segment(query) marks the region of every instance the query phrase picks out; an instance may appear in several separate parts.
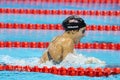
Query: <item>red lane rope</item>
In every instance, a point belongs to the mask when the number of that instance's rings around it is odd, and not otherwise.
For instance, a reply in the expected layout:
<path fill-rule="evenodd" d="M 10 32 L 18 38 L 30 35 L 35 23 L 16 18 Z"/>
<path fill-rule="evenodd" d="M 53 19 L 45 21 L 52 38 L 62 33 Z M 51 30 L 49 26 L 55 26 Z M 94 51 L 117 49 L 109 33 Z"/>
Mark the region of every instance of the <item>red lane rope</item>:
<path fill-rule="evenodd" d="M 22 4 L 30 3 L 30 4 L 34 3 L 38 4 L 36 3 L 44 3 L 42 2 L 51 3 L 97 3 L 102 4 L 100 3 L 109 4 L 107 3 L 111 4 L 115 4 L 113 3 L 119 4 L 120 2 L 120 0 L 14 0 L 10 1 L 12 0 L 7 0 L 5 1 L 1 0 L 1 4 L 2 2 L 11 3 L 24 3 Z"/>
<path fill-rule="evenodd" d="M 17 66 L 11 65 L 5 65 L 5 66 L 0 64 L 0 71 L 6 70 L 9 71 L 19 71 L 34 72 L 49 73 L 57 75 L 59 75 L 66 76 L 64 75 L 69 76 L 83 76 L 96 77 L 100 77 L 104 76 L 115 75 L 120 74 L 120 67 L 110 68 L 109 67 L 105 68 L 98 68 L 100 67 L 96 68 L 90 68 L 92 67 L 84 68 L 81 67 L 77 68 L 71 67 L 67 68 L 63 67 L 58 68 L 53 66 L 54 67 L 47 68 L 49 67 L 45 66 L 41 68 L 40 68 L 37 66 L 32 67 L 28 66 L 24 66 L 16 65 Z"/>
<path fill-rule="evenodd" d="M 62 25 L 60 24 L 25 24 L 11 23 L 4 23 L 0 22 L 0 28 L 13 29 L 30 29 L 41 30 L 39 29 L 46 30 L 63 30 Z M 114 25 L 87 25 L 86 30 L 90 30 L 97 31 L 95 30 L 102 31 L 120 31 L 120 26 Z"/>
<path fill-rule="evenodd" d="M 106 10 L 108 11 L 104 10 L 45 10 L 39 9 L 41 10 L 31 9 L 21 9 L 13 8 L 15 9 L 7 8 L 0 8 L 0 13 L 3 13 L 12 14 L 10 13 L 15 14 L 36 14 L 51 15 L 76 15 L 74 14 L 79 15 L 93 15 L 100 16 L 98 15 L 105 16 L 120 16 L 120 11 L 118 10 L 114 11 L 112 10 Z"/>
<path fill-rule="evenodd" d="M 8 41 L 6 42 L 0 41 L 0 48 L 6 48 L 4 47 L 10 48 L 14 47 L 19 48 L 47 48 L 49 46 L 49 42 L 14 42 Z M 78 49 L 104 49 L 107 50 L 105 49 L 112 50 L 120 50 L 120 43 L 80 43 L 74 46 L 74 47 Z"/>

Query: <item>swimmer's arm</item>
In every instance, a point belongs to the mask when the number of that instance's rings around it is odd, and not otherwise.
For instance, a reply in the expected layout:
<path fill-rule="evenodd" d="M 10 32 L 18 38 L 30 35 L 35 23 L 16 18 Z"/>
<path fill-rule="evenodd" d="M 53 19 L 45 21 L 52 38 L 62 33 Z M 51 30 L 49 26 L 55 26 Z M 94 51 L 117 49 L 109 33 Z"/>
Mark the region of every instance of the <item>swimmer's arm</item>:
<path fill-rule="evenodd" d="M 62 51 L 62 46 L 58 44 L 54 44 L 48 48 L 49 53 L 55 62 L 60 62 L 61 61 Z"/>
<path fill-rule="evenodd" d="M 42 56 L 40 60 L 40 63 L 44 63 L 49 60 L 48 58 L 47 51 L 45 51 L 45 52 Z"/>

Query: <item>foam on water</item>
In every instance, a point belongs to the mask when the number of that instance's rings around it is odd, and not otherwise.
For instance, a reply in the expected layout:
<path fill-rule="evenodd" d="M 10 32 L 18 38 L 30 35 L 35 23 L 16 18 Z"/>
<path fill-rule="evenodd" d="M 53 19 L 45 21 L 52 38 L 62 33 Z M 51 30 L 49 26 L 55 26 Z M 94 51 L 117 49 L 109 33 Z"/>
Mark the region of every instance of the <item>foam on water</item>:
<path fill-rule="evenodd" d="M 50 66 L 62 67 L 60 66 L 68 67 L 72 67 L 70 66 L 75 67 L 81 67 L 79 66 L 84 67 L 104 67 L 106 65 L 105 62 L 98 59 L 94 57 L 87 57 L 81 54 L 74 53 L 70 53 L 72 54 L 67 55 L 65 59 L 59 64 L 55 64 L 57 65 L 53 64 L 53 62 L 52 61 L 48 61 L 45 63 L 40 64 L 40 62 L 39 64 L 40 58 L 36 57 L 26 58 L 15 58 L 11 56 L 7 55 L 0 55 L 0 64 L 4 64 L 19 65 L 23 66 L 27 65 L 32 66 L 32 67 L 37 65 L 37 66 L 41 67 L 45 66 L 52 67 Z"/>
<path fill-rule="evenodd" d="M 94 57 L 86 57 L 81 54 L 72 53 L 68 55 L 67 55 L 65 59 L 59 64 L 55 65 L 51 62 L 53 61 L 48 61 L 45 63 L 41 65 L 44 65 L 49 66 L 47 65 L 52 66 L 62 67 L 60 66 L 68 67 L 72 67 L 70 66 L 75 67 L 81 67 L 79 66 L 87 68 L 85 67 L 95 67 L 93 68 L 98 67 L 105 67 L 106 63 L 105 65 L 105 62 L 98 59 Z"/>
<path fill-rule="evenodd" d="M 33 65 L 38 65 L 38 60 L 40 59 L 36 57 L 30 58 L 24 58 L 20 59 L 12 57 L 8 55 L 0 55 L 0 62 L 1 64 L 5 64 L 18 65 L 25 66 L 26 65 L 35 66 Z"/>

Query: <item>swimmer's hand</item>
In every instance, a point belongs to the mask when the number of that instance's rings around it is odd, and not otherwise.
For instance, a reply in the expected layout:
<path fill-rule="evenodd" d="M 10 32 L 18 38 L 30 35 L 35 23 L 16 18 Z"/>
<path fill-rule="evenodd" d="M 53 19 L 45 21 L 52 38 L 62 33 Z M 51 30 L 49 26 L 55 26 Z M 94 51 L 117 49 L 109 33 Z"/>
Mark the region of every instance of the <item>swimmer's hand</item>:
<path fill-rule="evenodd" d="M 105 65 L 105 62 L 93 57 L 88 58 L 85 62 L 85 64 L 101 64 Z"/>

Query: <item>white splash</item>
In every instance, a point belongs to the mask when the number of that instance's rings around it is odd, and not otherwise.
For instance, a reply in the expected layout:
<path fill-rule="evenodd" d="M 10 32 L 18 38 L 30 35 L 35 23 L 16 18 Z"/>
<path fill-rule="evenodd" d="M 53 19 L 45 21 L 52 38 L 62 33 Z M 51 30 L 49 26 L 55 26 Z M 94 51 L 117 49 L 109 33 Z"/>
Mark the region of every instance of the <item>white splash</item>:
<path fill-rule="evenodd" d="M 18 65 L 24 66 L 27 65 L 34 66 L 40 64 L 38 63 L 39 59 L 40 58 L 34 58 L 36 57 L 32 58 L 26 58 L 20 59 L 16 58 L 6 55 L 0 55 L 0 64 L 5 64 Z"/>
<path fill-rule="evenodd" d="M 75 67 L 81 67 L 79 66 L 84 67 L 104 67 L 106 65 L 105 62 L 98 59 L 94 57 L 86 57 L 81 54 L 72 53 L 66 56 L 66 57 L 60 64 L 54 65 L 52 61 L 48 61 L 45 63 L 40 64 L 39 62 L 40 58 L 36 57 L 30 58 L 21 58 L 23 59 L 19 58 L 15 58 L 7 55 L 0 55 L 0 64 L 4 64 L 19 65 L 23 66 L 27 65 L 32 66 L 36 66 L 36 65 L 40 67 L 46 66 L 49 67 L 55 66 L 58 67 L 64 66 L 65 67 L 72 67 L 70 66 Z"/>
<path fill-rule="evenodd" d="M 62 61 L 60 65 L 67 66 L 70 67 L 68 66 L 81 67 L 79 66 L 86 67 L 100 67 L 105 66 L 105 62 L 98 59 L 94 57 L 86 57 L 81 54 L 74 54 L 72 53 L 68 55 L 67 56 L 63 61 L 63 63 Z M 66 65 L 66 64 L 67 64 L 68 65 Z"/>

